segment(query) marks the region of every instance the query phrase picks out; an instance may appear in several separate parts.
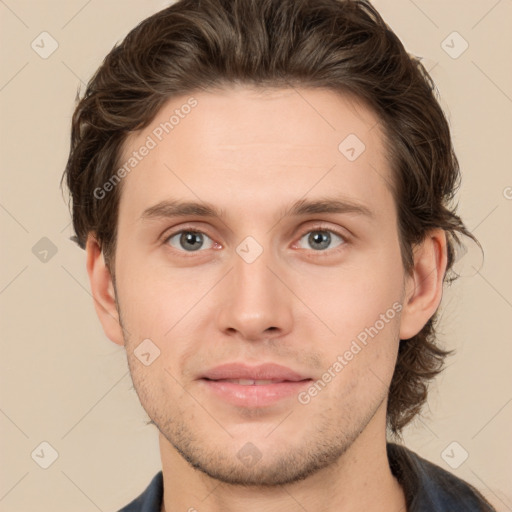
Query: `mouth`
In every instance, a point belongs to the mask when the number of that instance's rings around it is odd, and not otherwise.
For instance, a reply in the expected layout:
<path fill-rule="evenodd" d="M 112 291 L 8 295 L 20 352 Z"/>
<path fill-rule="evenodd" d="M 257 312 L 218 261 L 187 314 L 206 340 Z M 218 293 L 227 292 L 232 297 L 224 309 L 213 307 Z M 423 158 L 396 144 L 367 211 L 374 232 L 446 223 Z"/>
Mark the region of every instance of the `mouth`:
<path fill-rule="evenodd" d="M 213 382 L 225 382 L 238 384 L 244 386 L 251 386 L 255 385 L 257 386 L 266 385 L 277 384 L 285 382 L 302 382 L 300 381 L 274 380 L 269 380 L 241 379 L 220 379 L 216 380 L 210 379 L 204 379 Z"/>
<path fill-rule="evenodd" d="M 290 398 L 295 398 L 302 389 L 312 383 L 313 379 L 286 367 L 270 363 L 252 367 L 242 364 L 232 363 L 213 368 L 207 371 L 199 380 L 211 396 L 226 403 L 245 408 L 262 408 Z"/>

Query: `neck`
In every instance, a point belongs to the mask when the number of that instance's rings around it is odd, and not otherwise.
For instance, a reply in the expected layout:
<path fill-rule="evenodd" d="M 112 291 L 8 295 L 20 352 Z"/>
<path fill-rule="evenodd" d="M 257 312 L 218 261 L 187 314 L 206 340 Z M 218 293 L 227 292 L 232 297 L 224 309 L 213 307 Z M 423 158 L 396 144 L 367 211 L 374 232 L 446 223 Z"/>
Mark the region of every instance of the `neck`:
<path fill-rule="evenodd" d="M 386 449 L 385 429 L 379 428 L 382 422 L 371 422 L 367 427 L 336 462 L 310 476 L 304 480 L 283 486 L 267 487 L 254 487 L 230 485 L 214 479 L 190 466 L 164 437 L 160 433 L 160 445 L 164 482 L 164 501 L 161 512 L 187 511 L 192 512 L 235 512 L 241 510 L 245 512 L 295 512 L 299 509 L 308 510 L 321 510 L 325 512 L 354 512 L 363 510 L 367 512 L 406 512 L 406 505 L 403 490 L 390 470 Z"/>

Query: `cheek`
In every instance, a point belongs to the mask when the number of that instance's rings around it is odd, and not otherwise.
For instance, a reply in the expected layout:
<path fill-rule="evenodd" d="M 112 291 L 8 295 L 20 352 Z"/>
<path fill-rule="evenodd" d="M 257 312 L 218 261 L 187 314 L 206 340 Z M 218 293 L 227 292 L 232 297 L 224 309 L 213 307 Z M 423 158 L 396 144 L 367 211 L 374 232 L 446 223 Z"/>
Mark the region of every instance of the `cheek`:
<path fill-rule="evenodd" d="M 403 273 L 397 245 L 397 251 L 390 250 L 386 256 L 381 253 L 379 257 L 369 258 L 362 264 L 350 268 L 338 269 L 330 275 L 330 279 L 321 282 L 323 286 L 311 286 L 309 290 L 303 289 L 310 302 L 308 304 L 329 328 L 330 332 L 325 330 L 322 347 L 322 359 L 326 368 L 336 375 L 334 387 L 340 399 L 349 399 L 350 393 L 356 393 L 358 397 L 370 400 L 373 395 L 384 393 L 391 380 L 395 365 L 399 342 L 399 333 L 403 294 Z"/>
<path fill-rule="evenodd" d="M 338 404 L 341 418 L 348 414 L 353 415 L 352 420 L 366 414 L 380 404 L 386 397 L 395 367 L 398 347 L 398 332 L 399 318 L 396 314 L 388 323 L 372 325 L 361 330 L 357 335 L 350 337 L 340 336 L 337 340 L 336 346 L 331 345 L 328 351 L 330 355 L 322 354 L 325 362 L 325 371 L 320 380 L 327 383 L 317 406 L 322 407 L 334 402 Z M 344 417 L 343 422 L 352 423 Z"/>
<path fill-rule="evenodd" d="M 125 258 L 118 266 L 118 283 L 117 290 L 122 313 L 126 328 L 146 337 L 158 339 L 164 339 L 171 329 L 186 316 L 188 311 L 193 311 L 194 306 L 206 291 L 207 280 L 199 279 L 187 270 L 181 269 L 172 269 L 141 260 Z"/>
<path fill-rule="evenodd" d="M 160 424 L 163 420 L 168 421 L 172 421 L 178 418 L 183 418 L 186 412 L 180 406 L 181 402 L 185 404 L 191 401 L 185 389 L 179 383 L 180 379 L 175 369 L 171 368 L 166 360 L 165 349 L 159 357 L 149 366 L 144 365 L 132 354 L 128 355 L 131 377 L 137 394 L 142 405 L 152 420 Z"/>
<path fill-rule="evenodd" d="M 387 256 L 361 258 L 356 264 L 327 269 L 316 270 L 314 274 L 307 277 L 297 276 L 293 288 L 300 297 L 307 297 L 307 306 L 329 327 L 325 331 L 326 335 L 344 342 L 354 338 L 360 333 L 374 325 L 382 315 L 386 315 L 386 320 L 394 319 L 399 305 L 403 297 L 403 271 L 398 255 L 391 251 Z"/>

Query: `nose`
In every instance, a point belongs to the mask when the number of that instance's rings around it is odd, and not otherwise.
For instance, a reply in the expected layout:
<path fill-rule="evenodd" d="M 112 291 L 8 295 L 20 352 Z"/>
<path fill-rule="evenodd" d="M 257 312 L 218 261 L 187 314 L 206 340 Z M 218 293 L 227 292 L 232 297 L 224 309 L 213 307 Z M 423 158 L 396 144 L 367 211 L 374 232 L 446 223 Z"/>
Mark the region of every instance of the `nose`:
<path fill-rule="evenodd" d="M 217 316 L 218 328 L 225 334 L 249 341 L 257 341 L 272 338 L 280 337 L 290 332 L 292 324 L 293 295 L 285 285 L 286 280 L 265 251 L 254 261 L 249 263 L 237 254 L 233 255 L 233 267 L 220 291 L 221 297 L 217 297 L 219 301 L 220 309 Z"/>

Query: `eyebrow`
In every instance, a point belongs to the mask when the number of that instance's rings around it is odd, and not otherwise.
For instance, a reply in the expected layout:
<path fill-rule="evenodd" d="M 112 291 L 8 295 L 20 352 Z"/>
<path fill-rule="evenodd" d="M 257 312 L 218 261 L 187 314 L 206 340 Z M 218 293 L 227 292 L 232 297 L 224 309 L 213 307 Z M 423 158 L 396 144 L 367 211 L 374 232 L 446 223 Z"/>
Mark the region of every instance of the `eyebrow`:
<path fill-rule="evenodd" d="M 302 199 L 295 202 L 288 208 L 284 209 L 279 218 L 295 216 L 302 216 L 314 214 L 334 213 L 341 214 L 356 214 L 368 217 L 370 219 L 375 217 L 374 212 L 366 206 L 352 200 L 327 197 L 312 200 Z M 225 210 L 216 208 L 213 204 L 205 202 L 199 202 L 168 199 L 160 202 L 144 210 L 140 218 L 144 220 L 190 216 L 196 216 L 221 219 L 225 217 Z"/>

